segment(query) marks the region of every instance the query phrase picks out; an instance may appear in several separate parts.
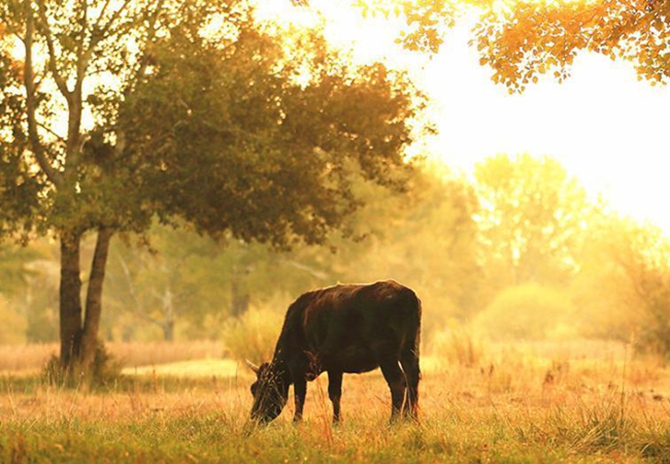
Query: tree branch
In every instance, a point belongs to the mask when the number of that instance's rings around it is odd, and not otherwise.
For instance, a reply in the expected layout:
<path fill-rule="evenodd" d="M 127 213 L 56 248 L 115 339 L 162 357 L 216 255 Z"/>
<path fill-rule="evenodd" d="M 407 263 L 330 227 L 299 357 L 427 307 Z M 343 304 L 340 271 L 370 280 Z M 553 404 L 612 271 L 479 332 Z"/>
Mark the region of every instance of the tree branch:
<path fill-rule="evenodd" d="M 46 151 L 40 140 L 36 115 L 37 111 L 36 90 L 34 79 L 34 73 L 32 56 L 33 50 L 34 19 L 32 9 L 29 3 L 26 21 L 26 35 L 23 41 L 26 50 L 25 54 L 24 69 L 24 84 L 26 91 L 26 108 L 28 127 L 28 136 L 31 148 L 36 158 L 38 164 L 40 168 L 51 182 L 58 188 L 63 181 L 60 174 L 51 164 L 46 155 Z"/>
<path fill-rule="evenodd" d="M 102 8 L 97 20 L 94 25 L 94 29 L 98 29 L 100 25 L 100 22 L 104 16 L 105 13 L 108 7 L 111 2 L 111 0 L 106 0 Z"/>
<path fill-rule="evenodd" d="M 37 125 L 44 130 L 48 132 L 60 142 L 65 145 L 66 141 L 61 135 L 57 133 L 52 129 L 44 124 L 37 121 Z"/>
<path fill-rule="evenodd" d="M 40 23 L 41 31 L 45 38 L 47 43 L 47 47 L 49 51 L 49 68 L 61 93 L 66 99 L 70 103 L 72 95 L 68 88 L 65 80 L 58 69 L 56 61 L 56 53 L 52 35 L 46 14 L 44 2 L 43 0 L 37 0 Z"/>
<path fill-rule="evenodd" d="M 101 29 L 100 36 L 99 34 L 100 39 L 104 38 L 118 18 L 119 18 L 121 14 L 127 7 L 131 2 L 131 0 L 126 0 L 119 9 L 115 11 L 110 19 Z M 106 8 L 109 2 L 105 3 L 105 10 Z"/>

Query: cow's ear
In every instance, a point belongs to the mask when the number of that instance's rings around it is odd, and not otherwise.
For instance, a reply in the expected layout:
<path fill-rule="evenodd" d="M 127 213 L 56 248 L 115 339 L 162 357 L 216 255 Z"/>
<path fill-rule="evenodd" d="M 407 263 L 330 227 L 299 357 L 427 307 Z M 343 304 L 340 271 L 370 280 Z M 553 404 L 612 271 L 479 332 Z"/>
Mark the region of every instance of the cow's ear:
<path fill-rule="evenodd" d="M 247 359 L 245 361 L 247 365 L 254 373 L 258 374 L 260 369 L 260 367 L 256 365 Z"/>

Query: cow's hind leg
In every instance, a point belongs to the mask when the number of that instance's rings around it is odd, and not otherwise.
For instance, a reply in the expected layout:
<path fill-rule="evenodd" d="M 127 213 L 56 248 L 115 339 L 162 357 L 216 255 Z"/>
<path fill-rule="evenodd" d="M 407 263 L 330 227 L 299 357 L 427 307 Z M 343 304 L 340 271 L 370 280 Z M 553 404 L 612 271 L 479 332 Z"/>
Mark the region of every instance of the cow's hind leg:
<path fill-rule="evenodd" d="M 420 378 L 420 373 L 419 356 L 415 349 L 404 349 L 400 357 L 400 362 L 405 374 L 407 382 L 407 401 L 403 409 L 404 416 L 414 420 L 418 420 L 418 406 L 419 394 L 418 389 Z"/>
<path fill-rule="evenodd" d="M 406 383 L 405 375 L 402 370 L 396 358 L 390 358 L 380 363 L 381 370 L 389 386 L 391 394 L 392 404 L 391 422 L 394 422 L 397 418 L 402 409 L 405 397 Z"/>
<path fill-rule="evenodd" d="M 329 382 L 328 389 L 329 397 L 332 403 L 333 407 L 333 422 L 337 424 L 340 420 L 340 403 L 343 373 L 338 371 L 328 370 L 328 378 Z"/>

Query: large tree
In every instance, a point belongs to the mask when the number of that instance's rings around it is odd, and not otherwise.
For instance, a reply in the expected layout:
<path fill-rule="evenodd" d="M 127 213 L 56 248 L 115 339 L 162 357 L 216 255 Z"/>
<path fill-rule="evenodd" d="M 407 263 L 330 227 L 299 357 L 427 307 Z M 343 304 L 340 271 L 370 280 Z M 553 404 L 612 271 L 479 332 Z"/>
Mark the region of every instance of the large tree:
<path fill-rule="evenodd" d="M 232 0 L 83 1 L 9 0 L 0 4 L 0 24 L 20 46 L 8 45 L 2 55 L 0 113 L 1 197 L 0 228 L 5 235 L 50 233 L 60 241 L 60 362 L 64 373 L 87 372 L 94 358 L 102 304 L 102 292 L 110 240 L 118 232 L 145 232 L 154 218 L 171 225 L 190 223 L 200 233 L 288 245 L 296 241 L 320 242 L 332 228 L 340 227 L 360 202 L 350 187 L 347 165 L 352 161 L 371 181 L 401 189 L 405 146 L 412 141 L 407 123 L 416 109 L 416 96 L 402 75 L 392 73 L 379 64 L 354 69 L 326 46 L 319 32 L 281 29 L 256 22 L 248 2 Z M 82 304 L 81 241 L 87 233 L 97 238 Z"/>

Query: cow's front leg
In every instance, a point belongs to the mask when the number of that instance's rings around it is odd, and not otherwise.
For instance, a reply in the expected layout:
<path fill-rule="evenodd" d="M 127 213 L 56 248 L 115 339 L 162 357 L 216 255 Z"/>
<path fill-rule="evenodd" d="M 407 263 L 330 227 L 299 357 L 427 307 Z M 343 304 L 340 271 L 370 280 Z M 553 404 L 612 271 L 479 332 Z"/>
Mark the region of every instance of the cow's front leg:
<path fill-rule="evenodd" d="M 332 403 L 333 407 L 333 422 L 337 424 L 340 420 L 340 403 L 342 383 L 343 376 L 342 372 L 329 370 L 328 375 L 329 382 L 328 389 L 329 397 Z"/>
<path fill-rule="evenodd" d="M 306 396 L 307 385 L 307 381 L 304 377 L 300 377 L 295 380 L 294 386 L 295 408 L 294 422 L 302 421 L 303 409 L 304 405 Z"/>

